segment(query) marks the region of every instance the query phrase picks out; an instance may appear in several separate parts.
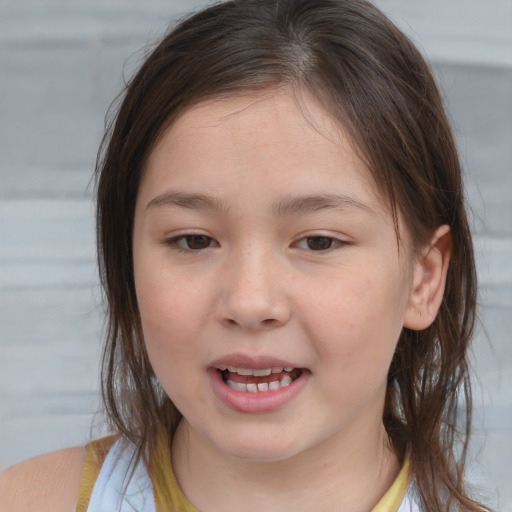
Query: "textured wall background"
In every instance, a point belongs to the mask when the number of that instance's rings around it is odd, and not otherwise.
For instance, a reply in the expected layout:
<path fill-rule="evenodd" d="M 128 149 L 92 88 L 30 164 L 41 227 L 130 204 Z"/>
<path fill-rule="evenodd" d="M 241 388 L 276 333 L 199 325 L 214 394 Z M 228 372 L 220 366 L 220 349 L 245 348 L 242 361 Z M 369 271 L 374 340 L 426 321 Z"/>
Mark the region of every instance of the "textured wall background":
<path fill-rule="evenodd" d="M 144 54 L 140 49 L 164 31 L 168 21 L 205 2 L 179 0 L 0 0 L 0 467 L 36 454 L 89 440 L 92 425 L 97 423 L 97 372 L 102 320 L 101 303 L 95 268 L 91 178 L 96 149 L 102 133 L 104 115 L 109 104 Z M 512 510 L 512 303 L 512 0 L 455 0 L 451 1 L 381 0 L 377 3 L 416 41 L 432 61 L 443 87 L 468 174 L 468 193 L 472 204 L 481 282 L 480 303 L 482 324 L 475 343 L 474 364 L 477 370 L 475 447 L 484 446 L 472 468 L 472 479 L 500 510 Z"/>

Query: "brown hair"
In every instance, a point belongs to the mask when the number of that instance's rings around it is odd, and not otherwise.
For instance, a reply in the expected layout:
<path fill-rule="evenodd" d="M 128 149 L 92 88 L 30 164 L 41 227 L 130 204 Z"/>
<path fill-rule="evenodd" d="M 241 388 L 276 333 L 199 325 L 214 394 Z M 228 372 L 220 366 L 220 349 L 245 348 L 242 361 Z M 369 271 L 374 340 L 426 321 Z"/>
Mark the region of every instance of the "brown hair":
<path fill-rule="evenodd" d="M 171 31 L 152 52 L 126 88 L 122 102 L 102 144 L 98 160 L 97 227 L 99 269 L 108 305 L 108 330 L 103 363 L 103 397 L 110 423 L 142 449 L 153 444 L 160 427 L 172 433 L 181 416 L 157 382 L 145 351 L 133 278 L 132 237 L 135 202 L 144 164 L 158 137 L 186 108 L 205 99 L 286 85 L 313 94 L 350 132 L 381 193 L 388 198 L 397 227 L 397 210 L 402 211 L 416 245 L 425 243 L 436 228 L 445 223 L 451 227 L 452 253 L 444 298 L 438 316 L 430 328 L 422 331 L 403 330 L 389 372 L 384 421 L 391 443 L 400 456 L 409 451 L 411 466 L 424 509 L 430 512 L 451 510 L 472 511 L 488 510 L 468 497 L 463 478 L 471 419 L 471 396 L 466 355 L 475 320 L 476 278 L 472 243 L 465 210 L 460 163 L 442 101 L 428 65 L 410 41 L 375 7 L 364 0 L 232 0 L 215 5 L 188 18 Z"/>

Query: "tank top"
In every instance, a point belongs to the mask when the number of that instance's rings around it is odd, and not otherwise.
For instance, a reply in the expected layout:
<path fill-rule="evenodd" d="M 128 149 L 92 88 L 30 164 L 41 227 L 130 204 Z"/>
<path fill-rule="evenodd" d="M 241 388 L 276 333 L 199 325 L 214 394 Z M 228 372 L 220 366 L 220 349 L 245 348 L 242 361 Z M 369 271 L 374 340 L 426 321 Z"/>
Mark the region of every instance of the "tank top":
<path fill-rule="evenodd" d="M 137 451 L 134 445 L 125 439 L 117 436 L 111 436 L 91 442 L 87 446 L 86 459 L 82 475 L 76 512 L 199 512 L 187 499 L 182 492 L 176 479 L 171 464 L 168 443 L 161 439 L 151 457 L 148 465 L 141 459 L 136 457 Z M 414 494 L 414 484 L 410 485 L 409 466 L 407 458 L 401 470 L 390 488 L 371 512 L 421 512 Z"/>

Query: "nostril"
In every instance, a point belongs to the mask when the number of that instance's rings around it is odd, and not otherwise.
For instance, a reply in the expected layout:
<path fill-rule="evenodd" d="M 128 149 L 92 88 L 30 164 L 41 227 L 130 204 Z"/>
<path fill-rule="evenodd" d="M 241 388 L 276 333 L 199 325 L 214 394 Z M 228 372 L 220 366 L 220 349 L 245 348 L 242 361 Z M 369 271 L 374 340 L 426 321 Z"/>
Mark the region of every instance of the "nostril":
<path fill-rule="evenodd" d="M 229 326 L 236 327 L 243 327 L 243 326 L 251 328 L 257 328 L 257 325 L 262 326 L 271 327 L 279 323 L 277 319 L 272 318 L 264 319 L 259 322 L 255 322 L 254 325 L 250 324 L 249 322 L 245 323 L 244 322 L 240 322 L 232 318 L 225 318 L 225 324 Z"/>

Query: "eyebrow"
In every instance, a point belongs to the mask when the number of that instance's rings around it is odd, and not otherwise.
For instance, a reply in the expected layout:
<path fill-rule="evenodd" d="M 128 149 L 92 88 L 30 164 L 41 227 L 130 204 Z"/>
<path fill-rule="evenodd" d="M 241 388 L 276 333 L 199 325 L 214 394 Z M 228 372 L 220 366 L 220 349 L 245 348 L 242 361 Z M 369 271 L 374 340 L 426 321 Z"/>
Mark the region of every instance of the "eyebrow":
<path fill-rule="evenodd" d="M 348 196 L 336 194 L 317 194 L 305 196 L 294 197 L 281 201 L 275 205 L 274 210 L 275 214 L 279 216 L 292 216 L 298 214 L 304 214 L 324 210 L 339 210 L 343 211 L 352 210 L 361 210 L 367 213 L 373 214 L 377 213 L 366 204 Z"/>
<path fill-rule="evenodd" d="M 352 210 L 361 210 L 375 216 L 376 212 L 366 204 L 355 199 L 347 196 L 336 194 L 315 194 L 303 196 L 286 198 L 275 204 L 273 209 L 275 215 L 280 217 L 311 213 L 323 210 L 339 210 L 343 211 Z M 227 203 L 213 196 L 207 194 L 197 193 L 189 193 L 172 191 L 161 194 L 150 201 L 146 206 L 146 210 L 155 207 L 175 207 L 198 210 L 222 212 L 226 212 L 230 209 Z"/>
<path fill-rule="evenodd" d="M 147 210 L 153 207 L 176 207 L 199 210 L 207 210 L 223 212 L 228 210 L 227 204 L 224 202 L 212 196 L 205 194 L 177 192 L 167 192 L 154 198 L 147 204 L 146 209 Z"/>

